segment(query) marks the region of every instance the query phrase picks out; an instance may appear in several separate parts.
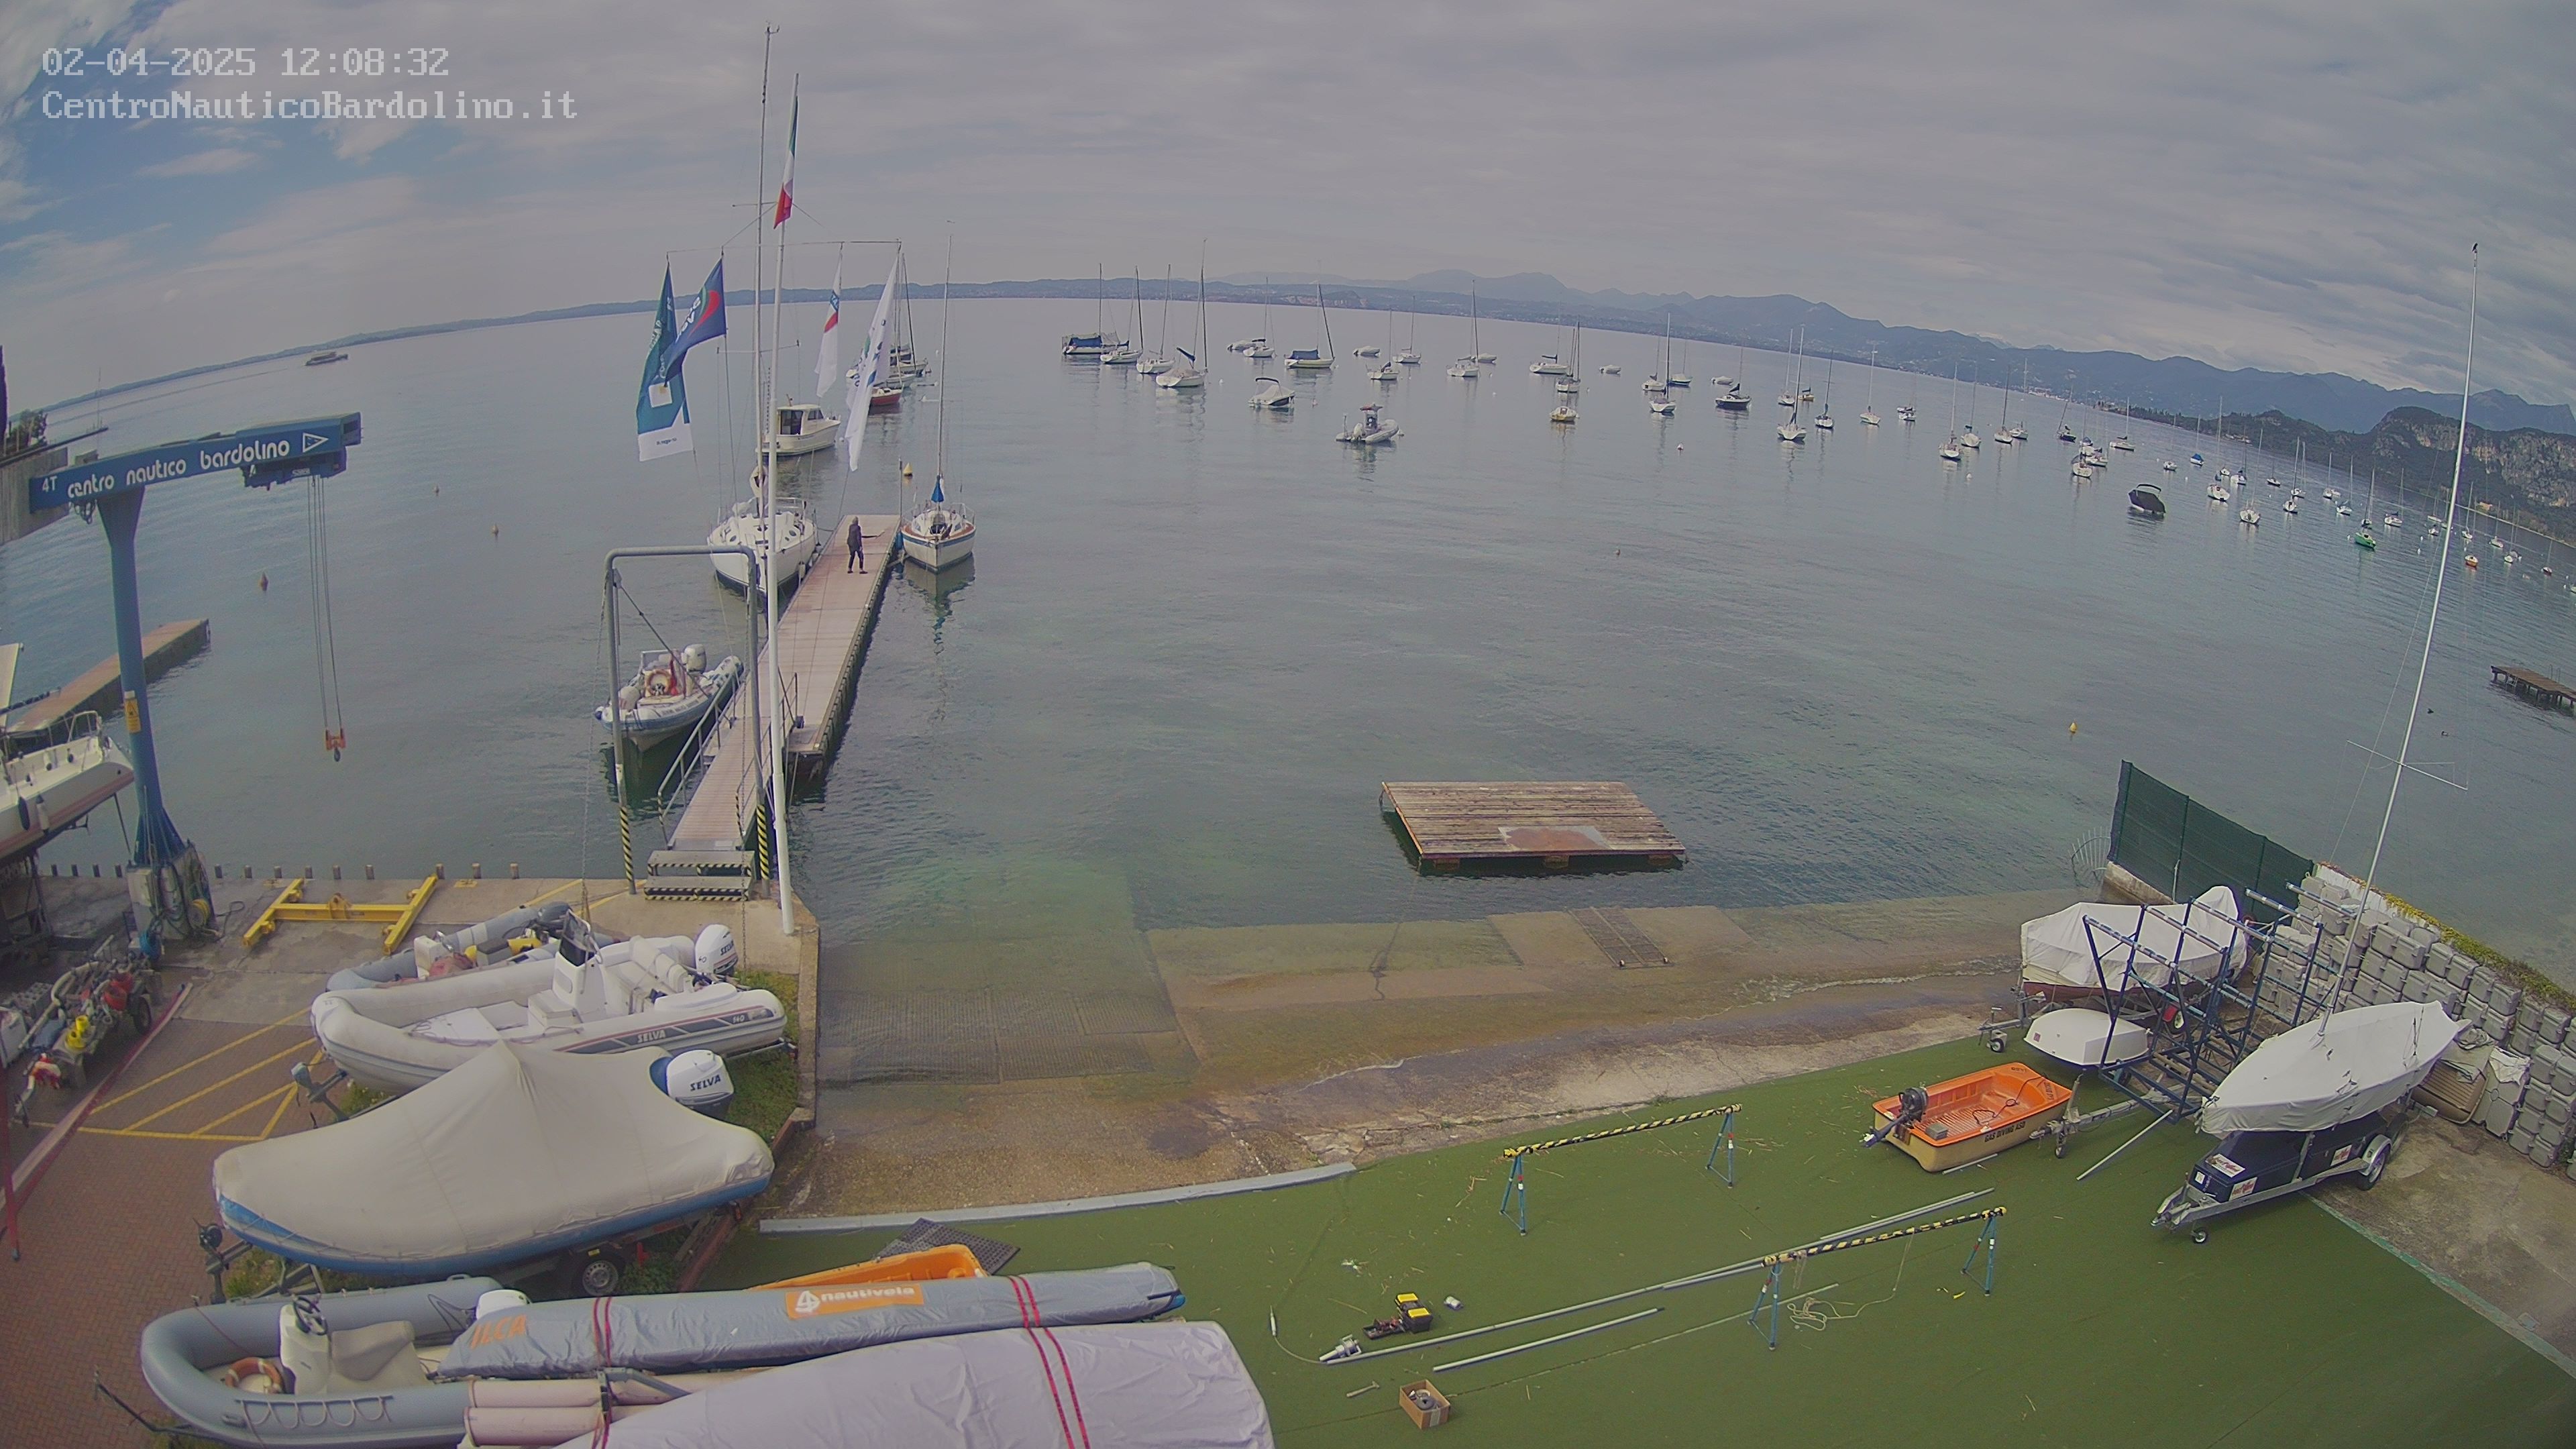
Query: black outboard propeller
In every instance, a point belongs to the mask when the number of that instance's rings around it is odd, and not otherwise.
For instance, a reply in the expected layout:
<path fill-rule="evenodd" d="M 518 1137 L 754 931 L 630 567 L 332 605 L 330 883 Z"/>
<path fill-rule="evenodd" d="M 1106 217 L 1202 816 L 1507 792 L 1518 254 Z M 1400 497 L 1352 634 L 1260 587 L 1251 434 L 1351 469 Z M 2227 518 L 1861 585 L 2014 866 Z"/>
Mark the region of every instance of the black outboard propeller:
<path fill-rule="evenodd" d="M 1861 1142 L 1865 1149 L 1887 1141 L 1919 1120 L 1928 1109 L 1928 1095 L 1922 1087 L 1905 1087 L 1899 1094 L 1899 1107 L 1893 1118 L 1882 1127 L 1865 1135 Z"/>

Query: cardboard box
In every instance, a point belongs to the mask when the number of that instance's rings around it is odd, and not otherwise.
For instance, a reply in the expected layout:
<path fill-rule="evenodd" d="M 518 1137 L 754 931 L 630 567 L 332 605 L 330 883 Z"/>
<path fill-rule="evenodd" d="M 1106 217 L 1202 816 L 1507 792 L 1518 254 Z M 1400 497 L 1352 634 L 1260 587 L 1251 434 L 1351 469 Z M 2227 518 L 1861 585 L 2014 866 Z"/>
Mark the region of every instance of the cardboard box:
<path fill-rule="evenodd" d="M 1418 1428 L 1429 1429 L 1446 1423 L 1452 1411 L 1451 1402 L 1426 1378 L 1398 1389 L 1399 1401 L 1404 1411 Z"/>

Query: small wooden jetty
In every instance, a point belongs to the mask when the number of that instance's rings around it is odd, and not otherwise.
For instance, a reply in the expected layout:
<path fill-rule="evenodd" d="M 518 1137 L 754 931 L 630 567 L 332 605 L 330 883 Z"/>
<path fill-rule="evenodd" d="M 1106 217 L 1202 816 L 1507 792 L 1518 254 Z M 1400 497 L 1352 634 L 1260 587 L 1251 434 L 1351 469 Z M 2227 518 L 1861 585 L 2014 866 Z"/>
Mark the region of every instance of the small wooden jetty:
<path fill-rule="evenodd" d="M 119 661 L 112 656 L 67 684 L 10 715 L 5 724 L 9 736 L 41 737 L 83 710 L 109 711 L 120 706 L 123 698 Z M 210 640 L 210 622 L 204 618 L 167 623 L 148 632 L 143 639 L 146 684 L 201 652 Z"/>
<path fill-rule="evenodd" d="M 1381 810 L 1395 817 L 1425 869 L 1447 870 L 1471 863 L 1532 863 L 1562 869 L 1579 863 L 1675 866 L 1687 860 L 1683 845 L 1623 782 L 1389 782 L 1381 785 Z"/>
<path fill-rule="evenodd" d="M 845 717 L 863 652 L 895 560 L 898 520 L 894 515 L 857 515 L 865 530 L 864 572 L 850 570 L 847 540 L 851 519 L 845 517 L 827 538 L 794 594 L 781 606 L 777 634 L 726 706 L 706 745 L 708 758 L 689 800 L 669 832 L 666 848 L 650 856 L 648 873 L 664 893 L 698 893 L 725 877 L 748 886 L 749 862 L 745 847 L 755 822 L 767 773 L 763 739 L 751 727 L 758 684 L 775 651 L 782 682 L 790 780 L 820 771 Z"/>
<path fill-rule="evenodd" d="M 2529 702 L 2576 713 L 2576 688 L 2556 681 L 2528 669 L 2500 664 L 2491 666 L 2492 683 L 2510 690 Z"/>

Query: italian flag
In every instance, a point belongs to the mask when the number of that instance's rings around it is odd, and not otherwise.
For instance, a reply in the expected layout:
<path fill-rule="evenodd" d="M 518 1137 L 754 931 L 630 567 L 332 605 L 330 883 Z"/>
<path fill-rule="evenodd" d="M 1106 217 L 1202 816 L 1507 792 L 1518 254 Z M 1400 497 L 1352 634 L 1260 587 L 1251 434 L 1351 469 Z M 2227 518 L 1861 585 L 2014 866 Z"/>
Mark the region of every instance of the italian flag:
<path fill-rule="evenodd" d="M 799 105 L 792 100 L 790 130 L 787 145 L 787 159 L 773 219 L 773 227 L 783 226 L 792 209 L 792 175 L 796 151 Z"/>

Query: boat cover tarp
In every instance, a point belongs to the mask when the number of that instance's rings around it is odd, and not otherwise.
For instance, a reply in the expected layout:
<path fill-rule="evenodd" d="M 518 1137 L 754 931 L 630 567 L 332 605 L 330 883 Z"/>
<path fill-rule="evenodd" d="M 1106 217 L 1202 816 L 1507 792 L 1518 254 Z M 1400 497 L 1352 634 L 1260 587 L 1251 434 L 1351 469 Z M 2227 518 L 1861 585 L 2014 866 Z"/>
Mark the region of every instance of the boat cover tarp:
<path fill-rule="evenodd" d="M 1189 1322 L 998 1331 L 919 1340 L 844 1353 L 753 1375 L 617 1421 L 608 1441 L 616 1449 L 914 1449 L 935 1444 L 976 1449 L 1063 1449 L 1067 1443 L 1124 1449 L 1273 1449 L 1265 1404 L 1229 1339 L 1214 1323 Z M 562 1449 L 588 1449 L 595 1441 L 588 1435 L 567 1441 Z"/>
<path fill-rule="evenodd" d="M 2331 1013 L 2274 1036 L 2245 1058 L 2213 1091 L 2200 1112 L 2201 1130 L 2219 1136 L 2238 1131 L 2314 1131 L 2348 1122 L 2396 1102 L 2421 1082 L 2463 1027 L 2435 1003 L 2400 1002 Z"/>
<path fill-rule="evenodd" d="M 2166 963 L 2177 963 L 2186 977 L 2206 982 L 2243 963 L 2247 946 L 2233 890 L 2217 884 L 2189 905 L 2141 906 L 2085 902 L 2023 924 L 2021 935 L 2025 971 L 2056 983 L 2093 990 L 2124 990 L 2133 985 L 2166 987 L 2175 973 Z M 2134 937 L 2145 950 L 2133 953 L 2120 936 Z"/>
<path fill-rule="evenodd" d="M 612 1366 L 652 1372 L 710 1371 L 791 1363 L 883 1343 L 1011 1327 L 1132 1322 L 1160 1315 L 1173 1307 L 1180 1294 L 1168 1270 L 1142 1263 L 1122 1267 L 1002 1277 L 618 1297 L 608 1300 L 539 1302 L 488 1317 L 461 1338 L 438 1370 L 440 1377 L 536 1378 L 591 1374 Z"/>
<path fill-rule="evenodd" d="M 651 1081 L 651 1051 L 592 1057 L 507 1041 L 490 1047 L 435 1082 L 346 1122 L 230 1149 L 217 1158 L 213 1175 L 219 1214 L 237 1235 L 294 1261 L 353 1273 L 425 1277 L 507 1266 L 669 1222 L 758 1193 L 773 1173 L 769 1147 L 754 1133 L 698 1114 L 668 1097 Z"/>

